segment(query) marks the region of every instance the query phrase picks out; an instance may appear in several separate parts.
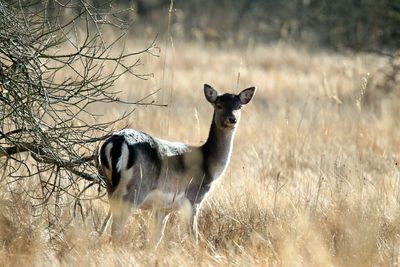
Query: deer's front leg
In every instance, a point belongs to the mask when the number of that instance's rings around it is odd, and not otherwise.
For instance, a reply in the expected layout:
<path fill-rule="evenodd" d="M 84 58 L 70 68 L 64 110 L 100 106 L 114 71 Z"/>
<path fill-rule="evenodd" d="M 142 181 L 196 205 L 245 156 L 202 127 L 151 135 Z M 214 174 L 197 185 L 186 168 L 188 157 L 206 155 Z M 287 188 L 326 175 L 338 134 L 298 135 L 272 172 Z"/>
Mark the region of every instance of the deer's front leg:
<path fill-rule="evenodd" d="M 187 233 L 193 237 L 194 237 L 193 229 L 194 215 L 194 211 L 192 203 L 190 202 L 188 198 L 184 197 L 181 202 L 180 205 L 179 211 L 182 217 L 183 217 L 183 221 L 185 222 L 185 226 L 187 230 Z"/>
<path fill-rule="evenodd" d="M 199 211 L 201 208 L 203 201 L 204 200 L 207 193 L 210 189 L 211 188 L 207 185 L 203 185 L 205 186 L 198 187 L 194 187 L 189 190 L 188 191 L 187 196 L 189 200 L 190 198 L 190 208 L 191 208 L 189 224 L 190 226 L 189 231 L 195 243 L 198 244 L 199 239 L 198 224 L 198 219 Z"/>

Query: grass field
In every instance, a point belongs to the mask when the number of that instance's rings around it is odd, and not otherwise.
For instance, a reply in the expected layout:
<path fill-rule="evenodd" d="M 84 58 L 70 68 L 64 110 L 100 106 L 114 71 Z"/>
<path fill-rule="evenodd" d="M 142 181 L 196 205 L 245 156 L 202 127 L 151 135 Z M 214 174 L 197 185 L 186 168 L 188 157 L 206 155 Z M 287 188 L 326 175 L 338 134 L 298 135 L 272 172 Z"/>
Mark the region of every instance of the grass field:
<path fill-rule="evenodd" d="M 62 208 L 61 224 L 68 225 L 51 241 L 46 226 L 46 218 L 34 216 L 31 199 L 24 195 L 9 195 L 3 176 L 0 192 L 0 265 L 5 266 L 277 266 L 397 266 L 400 259 L 400 142 L 398 122 L 399 99 L 387 98 L 381 101 L 381 110 L 372 109 L 364 100 L 377 70 L 387 62 L 384 58 L 365 54 L 342 54 L 324 51 L 313 51 L 284 44 L 262 45 L 250 45 L 246 48 L 234 48 L 203 44 L 177 43 L 173 46 L 161 44 L 161 58 L 143 56 L 144 65 L 139 71 L 155 73 L 146 82 L 126 76 L 117 85 L 123 99 L 136 100 L 160 88 L 161 90 L 151 98 L 158 103 L 166 103 L 168 107 L 138 107 L 131 117 L 116 127 L 133 127 L 166 139 L 198 145 L 206 140 L 213 110 L 203 97 L 203 83 L 209 83 L 222 92 L 237 92 L 250 86 L 257 86 L 256 98 L 242 111 L 242 119 L 235 140 L 231 162 L 223 178 L 215 184 L 210 196 L 200 213 L 199 222 L 201 242 L 196 246 L 186 238 L 178 217 L 174 214 L 169 217 L 163 241 L 156 251 L 147 245 L 149 236 L 149 213 L 137 211 L 129 221 L 122 244 L 114 246 L 110 243 L 109 229 L 100 238 L 97 231 L 108 210 L 107 198 L 90 201 L 94 208 L 83 218 L 71 219 L 70 205 Z M 106 118 L 114 118 L 128 109 L 123 105 L 113 105 L 107 108 Z M 20 184 L 32 189 L 31 180 Z"/>

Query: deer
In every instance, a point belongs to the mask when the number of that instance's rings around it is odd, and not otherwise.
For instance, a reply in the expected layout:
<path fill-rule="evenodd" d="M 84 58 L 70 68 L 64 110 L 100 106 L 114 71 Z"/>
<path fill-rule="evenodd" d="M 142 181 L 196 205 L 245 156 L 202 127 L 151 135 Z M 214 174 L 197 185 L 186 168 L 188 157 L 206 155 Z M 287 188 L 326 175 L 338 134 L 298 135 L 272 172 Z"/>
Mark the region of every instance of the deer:
<path fill-rule="evenodd" d="M 208 137 L 205 143 L 200 146 L 193 146 L 182 143 L 163 140 L 134 129 L 124 129 L 114 133 L 103 142 L 99 149 L 98 158 L 99 171 L 105 178 L 112 217 L 111 236 L 112 240 L 119 240 L 122 235 L 124 226 L 132 208 L 154 211 L 155 219 L 155 225 L 154 242 L 159 242 L 162 235 L 165 217 L 172 211 L 183 211 L 189 226 L 189 230 L 196 241 L 198 237 L 197 220 L 197 215 L 210 190 L 213 183 L 222 177 L 229 163 L 233 145 L 233 141 L 241 116 L 241 108 L 250 102 L 256 92 L 256 87 L 250 87 L 237 94 L 226 93 L 221 95 L 210 85 L 204 83 L 204 93 L 206 100 L 212 104 L 214 110 Z"/>

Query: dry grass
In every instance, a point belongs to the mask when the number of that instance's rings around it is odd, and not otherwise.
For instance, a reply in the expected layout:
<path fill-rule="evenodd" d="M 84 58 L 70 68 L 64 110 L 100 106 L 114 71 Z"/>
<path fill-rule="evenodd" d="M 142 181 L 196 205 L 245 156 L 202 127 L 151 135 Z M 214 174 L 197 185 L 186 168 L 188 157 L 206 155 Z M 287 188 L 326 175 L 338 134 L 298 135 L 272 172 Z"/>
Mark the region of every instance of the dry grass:
<path fill-rule="evenodd" d="M 238 91 L 253 84 L 258 87 L 255 99 L 243 112 L 242 119 L 235 141 L 231 163 L 222 180 L 215 185 L 199 219 L 202 241 L 197 247 L 186 240 L 176 216 L 170 216 L 164 241 L 157 250 L 147 247 L 149 214 L 137 213 L 128 223 L 123 244 L 114 247 L 110 244 L 108 233 L 98 238 L 97 230 L 108 209 L 106 201 L 94 200 L 94 208 L 84 219 L 76 217 L 56 238 L 49 239 L 46 218 L 35 216 L 34 201 L 25 195 L 9 195 L 4 177 L 1 181 L 0 200 L 0 266 L 26 265 L 31 266 L 126 266 L 219 266 L 223 265 L 254 266 L 389 266 L 399 263 L 400 233 L 400 171 L 399 166 L 400 142 L 395 107 L 400 103 L 394 99 L 384 102 L 382 115 L 378 116 L 364 105 L 363 98 L 369 73 L 373 73 L 386 61 L 369 55 L 342 55 L 320 51 L 310 51 L 281 44 L 251 47 L 244 49 L 210 47 L 193 44 L 177 44 L 163 48 L 161 59 L 144 58 L 145 65 L 143 71 L 152 71 L 156 75 L 148 81 L 134 80 L 128 77 L 118 85 L 126 99 L 137 99 L 158 88 L 163 90 L 153 98 L 170 105 L 166 108 L 140 107 L 125 124 L 164 138 L 198 144 L 206 139 L 212 110 L 203 98 L 202 84 L 206 82 L 224 91 Z M 106 116 L 113 117 L 125 111 L 125 106 L 115 105 L 108 108 Z M 62 224 L 73 216 L 69 205 L 60 208 Z M 17 185 L 36 190 L 34 181 L 26 181 Z"/>

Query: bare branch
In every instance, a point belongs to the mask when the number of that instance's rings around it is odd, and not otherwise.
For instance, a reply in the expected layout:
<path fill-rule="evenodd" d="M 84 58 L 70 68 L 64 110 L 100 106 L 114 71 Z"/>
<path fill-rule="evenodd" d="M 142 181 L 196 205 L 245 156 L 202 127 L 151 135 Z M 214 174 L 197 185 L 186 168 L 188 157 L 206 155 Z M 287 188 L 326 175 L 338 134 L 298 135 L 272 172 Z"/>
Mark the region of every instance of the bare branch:
<path fill-rule="evenodd" d="M 148 45 L 138 51 L 129 51 L 125 46 L 129 24 L 122 10 L 114 10 L 108 5 L 94 7 L 89 2 L 81 1 L 54 2 L 54 7 L 50 9 L 48 3 L 40 1 L 0 1 L 0 167 L 3 173 L 0 186 L 7 185 L 10 193 L 22 192 L 36 201 L 35 208 L 39 213 L 49 217 L 49 225 L 56 225 L 63 205 L 71 205 L 82 214 L 86 212 L 80 202 L 86 199 L 101 197 L 105 193 L 104 189 L 106 182 L 96 170 L 96 159 L 98 143 L 110 135 L 115 124 L 124 120 L 140 105 L 167 106 L 148 99 L 160 90 L 157 90 L 135 101 L 127 101 L 120 98 L 118 93 L 113 87 L 120 77 L 127 74 L 140 79 L 146 79 L 152 74 L 138 73 L 137 67 L 143 65 L 140 56 L 146 54 L 158 57 L 160 51 L 156 44 L 157 37 Z M 111 103 L 121 103 L 131 105 L 126 113 L 110 121 L 106 121 L 100 114 L 96 114 L 91 107 L 98 104 L 105 105 Z M 40 193 L 20 186 L 25 179 L 30 179 L 41 188 Z M 112 40 L 102 37 L 111 29 L 116 37 Z M 99 192 L 92 190 L 96 184 Z"/>

